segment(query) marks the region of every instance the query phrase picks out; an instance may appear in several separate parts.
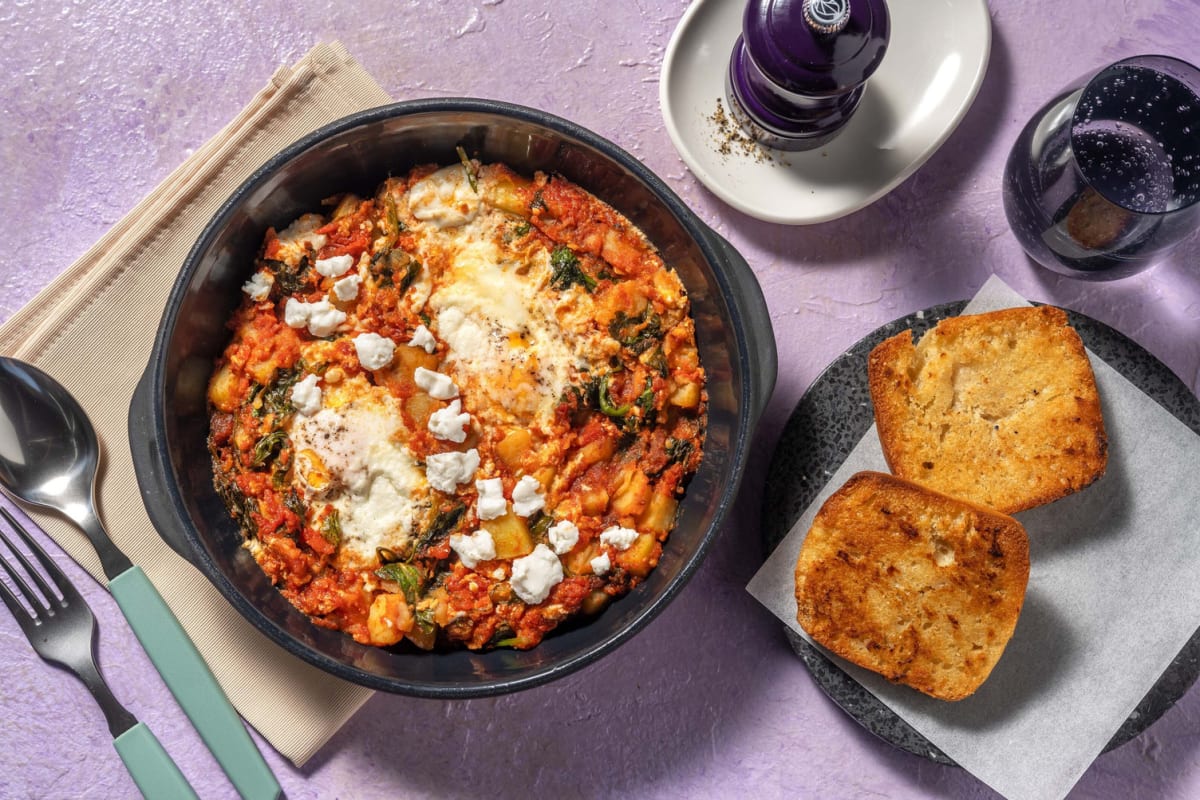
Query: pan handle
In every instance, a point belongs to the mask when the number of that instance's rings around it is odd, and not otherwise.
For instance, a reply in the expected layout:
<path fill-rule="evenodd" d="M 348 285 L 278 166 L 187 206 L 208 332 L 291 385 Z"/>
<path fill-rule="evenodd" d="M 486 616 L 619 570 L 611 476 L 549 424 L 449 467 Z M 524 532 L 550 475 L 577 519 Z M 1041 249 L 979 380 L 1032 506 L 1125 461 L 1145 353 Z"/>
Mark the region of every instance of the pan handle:
<path fill-rule="evenodd" d="M 749 359 L 748 372 L 750 393 L 748 406 L 751 410 L 751 424 L 756 425 L 769 401 L 775 386 L 777 374 L 777 351 L 775 337 L 767 305 L 760 285 L 747 261 L 726 239 L 703 224 L 703 232 L 722 260 L 729 278 L 729 298 L 742 321 Z"/>
<path fill-rule="evenodd" d="M 196 563 L 186 536 L 176 517 L 168 511 L 174 501 L 163 480 L 168 468 L 158 452 L 158 443 L 154 434 L 155 422 L 152 406 L 151 376 L 153 364 L 148 364 L 133 393 L 128 414 L 128 430 L 131 453 L 140 494 L 150 520 L 162 539 L 177 553 L 192 564 Z"/>

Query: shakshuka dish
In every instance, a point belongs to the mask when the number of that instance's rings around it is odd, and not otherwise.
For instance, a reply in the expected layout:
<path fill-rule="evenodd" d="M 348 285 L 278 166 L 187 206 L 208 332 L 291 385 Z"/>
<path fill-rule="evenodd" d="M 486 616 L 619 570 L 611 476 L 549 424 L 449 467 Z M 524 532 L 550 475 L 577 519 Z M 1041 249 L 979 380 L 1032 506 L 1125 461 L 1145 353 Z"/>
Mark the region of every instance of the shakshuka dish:
<path fill-rule="evenodd" d="M 383 647 L 528 649 L 569 618 L 592 616 L 655 569 L 689 479 L 701 462 L 707 407 L 705 380 L 683 284 L 640 230 L 604 202 L 558 175 L 521 176 L 502 164 L 480 164 L 460 152 L 461 163 L 424 166 L 385 181 L 371 198 L 342 194 L 265 237 L 230 324 L 232 339 L 215 365 L 208 392 L 215 485 L 244 535 L 244 545 L 280 592 L 317 625 L 342 631 L 358 642 Z"/>

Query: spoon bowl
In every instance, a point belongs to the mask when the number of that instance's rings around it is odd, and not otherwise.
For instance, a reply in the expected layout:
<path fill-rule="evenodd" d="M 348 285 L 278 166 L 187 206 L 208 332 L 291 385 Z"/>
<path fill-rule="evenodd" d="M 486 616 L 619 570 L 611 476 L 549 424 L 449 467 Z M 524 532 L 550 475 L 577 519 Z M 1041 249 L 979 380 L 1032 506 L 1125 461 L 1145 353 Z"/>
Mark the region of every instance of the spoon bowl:
<path fill-rule="evenodd" d="M 103 533 L 95 510 L 94 495 L 100 452 L 97 436 L 86 414 L 72 395 L 51 376 L 34 366 L 10 358 L 0 357 L 0 489 L 15 499 L 61 512 L 84 529 L 105 561 L 105 550 L 116 550 Z M 113 578 L 110 568 L 124 566 L 111 554 L 105 564 L 105 573 Z M 93 534 L 98 528 L 103 538 L 99 543 Z"/>

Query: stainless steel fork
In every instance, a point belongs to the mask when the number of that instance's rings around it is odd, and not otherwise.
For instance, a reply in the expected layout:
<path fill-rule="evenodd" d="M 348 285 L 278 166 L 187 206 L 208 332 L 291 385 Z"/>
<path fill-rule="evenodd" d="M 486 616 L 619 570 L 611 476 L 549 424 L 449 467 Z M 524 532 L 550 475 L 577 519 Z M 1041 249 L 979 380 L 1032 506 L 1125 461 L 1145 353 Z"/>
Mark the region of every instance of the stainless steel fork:
<path fill-rule="evenodd" d="M 30 561 L 0 526 L 0 540 L 8 552 L 0 552 L 0 564 L 12 584 L 11 588 L 0 579 L 0 595 L 36 651 L 44 660 L 63 667 L 77 676 L 88 688 L 104 712 L 117 751 L 144 797 L 150 800 L 183 798 L 194 799 L 196 795 L 182 774 L 150 730 L 117 701 L 95 664 L 94 646 L 97 626 L 92 611 L 64 574 L 8 510 L 0 506 L 0 513 L 41 568 Z"/>

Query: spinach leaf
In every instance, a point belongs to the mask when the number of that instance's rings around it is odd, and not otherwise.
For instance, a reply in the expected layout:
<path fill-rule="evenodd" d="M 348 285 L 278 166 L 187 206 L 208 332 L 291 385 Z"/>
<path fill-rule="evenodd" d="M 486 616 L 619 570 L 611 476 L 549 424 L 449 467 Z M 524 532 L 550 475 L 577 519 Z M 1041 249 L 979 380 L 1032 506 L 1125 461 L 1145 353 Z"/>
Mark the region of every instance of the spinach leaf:
<path fill-rule="evenodd" d="M 462 164 L 471 189 L 477 194 L 479 193 L 476 171 L 464 148 L 461 145 L 456 147 L 456 151 Z"/>
<path fill-rule="evenodd" d="M 654 412 L 654 405 L 655 395 L 652 388 L 652 382 L 651 377 L 647 376 L 644 390 L 635 401 L 635 405 L 642 410 L 642 421 L 647 421 Z"/>
<path fill-rule="evenodd" d="M 535 519 L 531 521 L 528 527 L 531 534 L 536 539 L 544 539 L 547 531 L 551 526 L 554 520 L 551 516 L 539 511 Z"/>
<path fill-rule="evenodd" d="M 662 326 L 661 319 L 648 304 L 640 314 L 631 317 L 622 311 L 618 312 L 608 326 L 610 336 L 624 346 L 639 354 L 653 346 L 662 336 Z"/>
<path fill-rule="evenodd" d="M 274 274 L 276 284 L 284 296 L 296 293 L 306 287 L 313 261 L 309 253 L 305 253 L 294 268 L 286 262 L 272 259 L 263 259 L 264 266 Z"/>
<path fill-rule="evenodd" d="M 415 604 L 422 582 L 422 575 L 419 569 L 413 565 L 401 562 L 394 562 L 381 566 L 374 574 L 383 579 L 393 581 L 399 585 L 407 601 L 411 605 Z"/>
<path fill-rule="evenodd" d="M 435 610 L 432 608 L 414 610 L 414 618 L 423 631 L 428 632 L 432 631 L 436 627 L 435 616 Z"/>
<path fill-rule="evenodd" d="M 693 443 L 689 440 L 685 440 L 672 438 L 668 438 L 665 443 L 665 450 L 668 457 L 668 464 L 679 463 L 686 461 L 690 456 L 694 448 Z"/>
<path fill-rule="evenodd" d="M 340 514 L 336 509 L 332 509 L 324 521 L 321 530 L 322 535 L 325 540 L 336 547 L 340 542 L 342 538 L 342 530 L 340 522 Z"/>
<path fill-rule="evenodd" d="M 393 242 L 396 236 L 405 229 L 404 225 L 399 219 L 395 200 L 389 195 L 386 199 L 386 219 L 389 233 Z"/>
<path fill-rule="evenodd" d="M 287 432 L 277 428 L 259 439 L 254 448 L 253 466 L 260 466 L 279 452 L 288 442 Z"/>
<path fill-rule="evenodd" d="M 255 395 L 261 402 L 252 412 L 257 419 L 269 414 L 273 414 L 279 417 L 286 416 L 294 411 L 291 401 L 291 391 L 305 371 L 305 364 L 301 360 L 293 368 L 277 370 L 274 378 L 270 384 L 259 389 Z"/>
<path fill-rule="evenodd" d="M 597 391 L 597 397 L 600 411 L 609 417 L 622 418 L 626 416 L 632 408 L 632 404 L 627 404 L 618 406 L 612 400 L 609 393 L 609 382 L 610 376 L 606 375 L 600 378 Z"/>
<path fill-rule="evenodd" d="M 551 252 L 550 262 L 553 274 L 550 284 L 552 288 L 564 290 L 575 284 L 582 285 L 587 292 L 592 292 L 598 283 L 595 279 L 583 271 L 579 258 L 570 248 L 564 245 L 560 245 Z"/>
<path fill-rule="evenodd" d="M 409 288 L 419 275 L 421 268 L 421 264 L 404 251 L 397 249 L 390 249 L 373 256 L 369 270 L 376 276 L 377 285 L 382 288 L 396 287 L 398 292 L 402 294 Z"/>
<path fill-rule="evenodd" d="M 647 357 L 644 363 L 648 366 L 657 371 L 661 376 L 665 378 L 669 376 L 669 368 L 663 349 L 659 347 Z"/>
<path fill-rule="evenodd" d="M 376 554 L 381 564 L 388 564 L 402 560 L 401 557 L 390 548 L 384 547 L 376 547 Z"/>
<path fill-rule="evenodd" d="M 418 554 L 439 543 L 453 532 L 465 514 L 466 506 L 460 502 L 439 512 L 430 526 L 419 538 L 414 549 L 414 553 Z"/>
<path fill-rule="evenodd" d="M 228 508 L 230 508 L 242 529 L 249 536 L 256 536 L 257 532 L 252 515 L 257 509 L 257 501 L 247 497 L 241 489 L 233 480 L 228 481 L 221 481 L 217 486 L 217 491 Z"/>
<path fill-rule="evenodd" d="M 302 500 L 298 492 L 294 489 L 289 489 L 285 494 L 283 502 L 284 506 L 302 519 L 305 518 L 306 510 Z"/>

